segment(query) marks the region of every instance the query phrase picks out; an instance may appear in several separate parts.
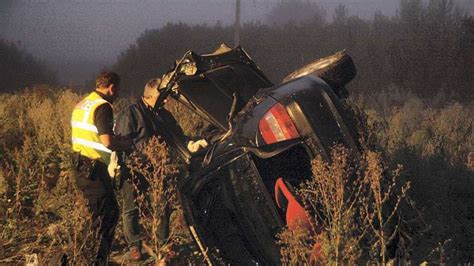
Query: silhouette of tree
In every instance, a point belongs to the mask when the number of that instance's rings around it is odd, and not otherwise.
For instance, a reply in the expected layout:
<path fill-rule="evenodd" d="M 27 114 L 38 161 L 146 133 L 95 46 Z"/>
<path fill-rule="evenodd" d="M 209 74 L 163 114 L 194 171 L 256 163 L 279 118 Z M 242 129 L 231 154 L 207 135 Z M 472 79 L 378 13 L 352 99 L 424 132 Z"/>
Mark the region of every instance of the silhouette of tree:
<path fill-rule="evenodd" d="M 267 17 L 266 20 L 268 24 L 281 26 L 290 23 L 297 24 L 306 22 L 310 21 L 316 24 L 324 24 L 324 13 L 321 7 L 314 2 L 312 2 L 305 0 L 283 0 L 278 3 L 272 10 Z"/>
<path fill-rule="evenodd" d="M 0 74 L 0 91 L 4 92 L 7 91 L 11 91 L 28 86 L 41 83 L 52 84 L 56 84 L 56 79 L 55 74 L 48 69 L 39 61 L 25 51 L 20 49 L 13 43 L 0 39 Z"/>
<path fill-rule="evenodd" d="M 334 24 L 345 25 L 347 22 L 349 14 L 348 15 L 348 10 L 346 6 L 342 4 L 340 4 L 335 8 L 333 16 L 333 22 Z"/>
<path fill-rule="evenodd" d="M 288 17 L 309 18 L 303 13 L 291 13 L 303 9 L 312 10 L 314 3 L 306 1 L 291 0 L 279 2 L 268 18 L 274 24 L 248 23 L 241 26 L 241 44 L 272 81 L 277 83 L 288 73 L 320 57 L 345 49 L 353 56 L 358 70 L 358 77 L 349 84 L 349 90 L 358 91 L 369 91 L 378 90 L 394 85 L 400 88 L 408 89 L 421 96 L 429 96 L 443 90 L 452 94 L 462 101 L 473 99 L 470 92 L 474 86 L 471 72 L 473 68 L 473 18 L 462 14 L 453 0 L 401 0 L 397 15 L 390 18 L 377 11 L 372 20 L 363 20 L 351 14 L 344 5 L 340 5 L 334 10 L 332 22 L 326 23 L 316 20 L 306 20 L 292 21 Z M 199 25 L 194 27 L 179 23 L 167 25 L 160 29 L 146 31 L 131 47 L 120 56 L 114 68 L 124 76 L 124 84 L 141 92 L 146 80 L 161 75 L 172 66 L 172 63 L 190 49 L 200 53 L 209 53 L 222 42 L 232 43 L 232 27 L 219 25 L 213 26 Z M 310 14 L 321 14 L 315 11 L 316 7 Z"/>

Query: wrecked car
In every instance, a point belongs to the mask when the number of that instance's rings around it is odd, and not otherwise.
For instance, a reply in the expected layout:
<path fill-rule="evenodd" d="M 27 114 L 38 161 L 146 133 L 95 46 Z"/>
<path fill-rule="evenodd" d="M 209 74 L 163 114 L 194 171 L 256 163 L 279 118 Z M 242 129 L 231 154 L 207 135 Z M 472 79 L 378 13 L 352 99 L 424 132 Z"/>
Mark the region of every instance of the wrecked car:
<path fill-rule="evenodd" d="M 342 144 L 352 149 L 358 149 L 354 117 L 341 100 L 348 95 L 344 86 L 357 74 L 352 60 L 344 51 L 318 60 L 290 74 L 279 84 L 274 85 L 241 47 L 231 49 L 223 45 L 212 54 L 200 55 L 190 51 L 177 61 L 173 70 L 165 75 L 159 103 L 167 97 L 173 97 L 218 129 L 205 155 L 192 157 L 184 147 L 178 149 L 183 157 L 191 166 L 190 174 L 179 182 L 179 196 L 191 234 L 209 264 L 220 262 L 235 264 L 280 264 L 280 252 L 276 240 L 277 233 L 306 214 L 293 189 L 311 176 L 311 161 L 317 154 L 329 160 L 330 149 L 337 144 Z"/>

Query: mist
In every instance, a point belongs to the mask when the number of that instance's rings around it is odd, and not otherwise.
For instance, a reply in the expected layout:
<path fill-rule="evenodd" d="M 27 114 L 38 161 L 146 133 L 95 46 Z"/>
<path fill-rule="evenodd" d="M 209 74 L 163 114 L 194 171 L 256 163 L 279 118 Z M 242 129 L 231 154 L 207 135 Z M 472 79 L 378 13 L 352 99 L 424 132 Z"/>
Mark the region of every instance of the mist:
<path fill-rule="evenodd" d="M 113 64 L 119 54 L 132 44 L 145 30 L 159 28 L 171 22 L 183 22 L 189 24 L 228 25 L 234 22 L 235 0 L 44 0 L 0 0 L 0 37 L 13 42 L 42 61 L 55 72 L 63 84 L 80 86 L 99 70 Z M 334 8 L 341 3 L 345 4 L 351 15 L 356 15 L 369 20 L 377 9 L 387 16 L 396 15 L 398 0 L 321 0 L 316 2 L 323 10 L 327 20 L 331 19 Z M 266 22 L 266 17 L 279 0 L 242 0 L 241 22 Z M 471 13 L 474 8 L 474 1 L 464 0 L 457 3 Z M 213 47 L 214 43 L 209 44 Z"/>

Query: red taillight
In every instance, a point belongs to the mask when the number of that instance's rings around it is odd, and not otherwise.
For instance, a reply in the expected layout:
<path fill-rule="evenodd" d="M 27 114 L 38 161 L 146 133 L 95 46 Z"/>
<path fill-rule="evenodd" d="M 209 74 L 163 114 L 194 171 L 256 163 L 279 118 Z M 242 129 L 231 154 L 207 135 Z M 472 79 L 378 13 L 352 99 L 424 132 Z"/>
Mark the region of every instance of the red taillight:
<path fill-rule="evenodd" d="M 282 104 L 276 103 L 263 117 L 259 123 L 259 128 L 264 140 L 268 144 L 270 144 L 299 137 L 299 134 L 293 122 Z"/>

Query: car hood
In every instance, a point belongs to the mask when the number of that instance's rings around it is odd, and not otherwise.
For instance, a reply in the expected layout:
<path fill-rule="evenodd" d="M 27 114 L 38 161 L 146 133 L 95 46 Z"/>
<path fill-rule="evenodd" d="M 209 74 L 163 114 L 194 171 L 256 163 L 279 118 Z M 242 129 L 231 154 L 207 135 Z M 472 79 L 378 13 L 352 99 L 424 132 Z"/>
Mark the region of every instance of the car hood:
<path fill-rule="evenodd" d="M 187 52 L 180 61 L 178 60 L 174 72 L 179 74 L 173 76 L 174 85 L 174 89 L 179 97 L 184 100 L 195 110 L 206 117 L 208 121 L 224 131 L 228 129 L 228 116 L 231 110 L 237 112 L 254 96 L 259 89 L 274 86 L 271 82 L 263 73 L 241 46 L 231 49 L 223 44 L 212 54 L 199 55 L 192 51 Z M 165 74 L 164 79 L 171 73 Z"/>

